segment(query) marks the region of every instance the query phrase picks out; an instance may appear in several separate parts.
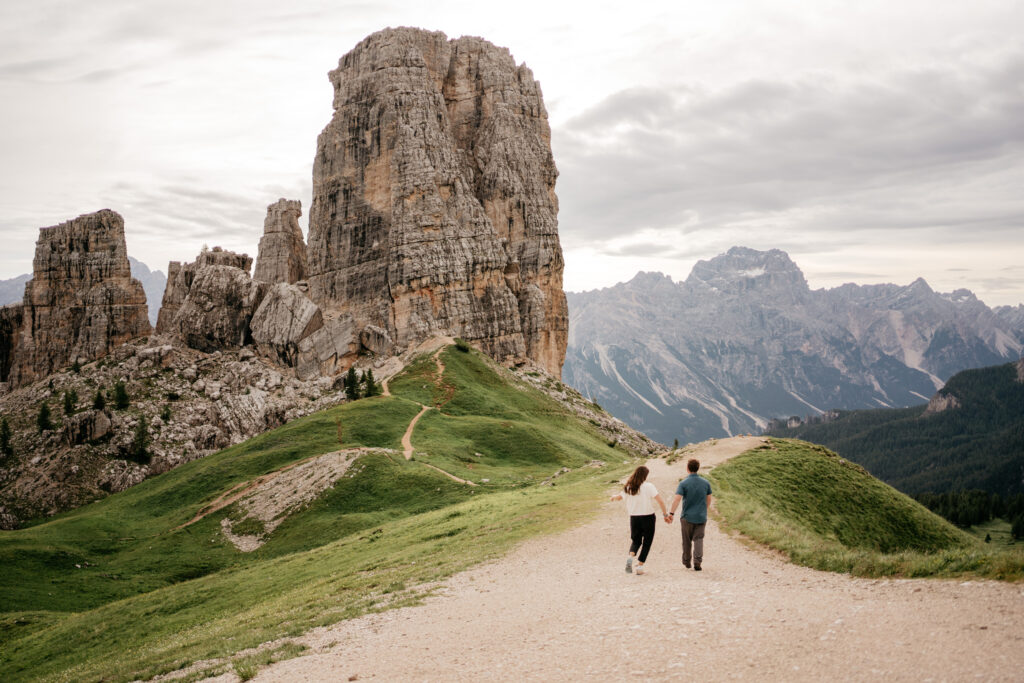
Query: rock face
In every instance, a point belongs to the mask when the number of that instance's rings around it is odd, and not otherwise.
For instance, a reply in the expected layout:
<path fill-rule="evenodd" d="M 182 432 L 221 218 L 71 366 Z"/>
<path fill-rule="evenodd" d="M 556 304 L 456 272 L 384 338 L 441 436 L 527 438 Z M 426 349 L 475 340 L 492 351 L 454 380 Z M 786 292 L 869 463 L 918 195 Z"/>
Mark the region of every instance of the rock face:
<path fill-rule="evenodd" d="M 761 251 L 737 247 L 715 258 L 699 262 L 685 282 L 676 282 L 658 273 L 641 273 L 629 282 L 601 290 L 569 295 L 572 325 L 564 376 L 567 382 L 617 416 L 664 443 L 698 441 L 713 437 L 759 432 L 770 419 L 804 415 L 822 416 L 830 410 L 922 405 L 950 377 L 961 370 L 1005 363 L 1020 357 L 1024 342 L 991 310 L 966 290 L 937 294 L 921 279 L 907 285 L 845 285 L 829 290 L 810 290 L 798 266 L 781 250 Z"/>
<path fill-rule="evenodd" d="M 84 363 L 104 356 L 128 340 L 150 333 L 145 293 L 141 284 L 131 276 L 125 243 L 123 218 L 111 210 L 102 210 L 40 231 L 33 263 L 34 278 L 26 284 L 20 329 L 14 339 L 0 341 L 0 349 L 6 349 L 10 375 L 0 378 L 18 386 L 77 362 Z M 4 315 L 6 324 L 15 316 L 13 312 Z"/>
<path fill-rule="evenodd" d="M 329 316 L 350 314 L 361 340 L 368 325 L 374 328 L 366 337 L 381 352 L 395 352 L 434 334 L 456 335 L 475 342 L 495 359 L 509 363 L 529 359 L 560 376 L 569 328 L 562 283 L 563 260 L 557 233 L 556 170 L 550 149 L 550 131 L 539 85 L 525 66 L 517 66 L 509 52 L 475 37 L 449 41 L 444 34 L 403 28 L 374 33 L 345 55 L 330 76 L 335 89 L 333 119 L 319 137 L 314 169 L 307 270 L 311 298 Z M 388 340 L 391 349 L 379 349 L 381 340 Z"/>
<path fill-rule="evenodd" d="M 268 207 L 264 225 L 264 234 L 260 241 L 257 261 L 253 278 L 264 282 L 293 284 L 305 278 L 306 268 L 306 249 L 298 219 L 301 215 L 301 202 L 293 200 L 281 199 Z"/>
<path fill-rule="evenodd" d="M 183 264 L 175 260 L 169 263 L 167 281 L 157 323 L 156 332 L 160 334 L 174 334 L 179 330 L 175 320 L 179 310 L 188 296 L 199 271 L 208 266 L 224 266 L 240 270 L 248 279 L 248 272 L 252 264 L 252 258 L 245 254 L 239 254 L 215 246 L 212 250 L 204 249 L 194 262 Z"/>

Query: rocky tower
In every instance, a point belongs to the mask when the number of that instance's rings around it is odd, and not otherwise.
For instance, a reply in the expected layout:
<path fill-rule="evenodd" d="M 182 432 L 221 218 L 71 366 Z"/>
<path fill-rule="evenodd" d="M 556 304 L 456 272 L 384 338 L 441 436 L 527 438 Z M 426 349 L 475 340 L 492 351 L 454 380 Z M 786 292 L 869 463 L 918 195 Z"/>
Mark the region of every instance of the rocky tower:
<path fill-rule="evenodd" d="M 125 242 L 123 218 L 111 210 L 102 210 L 58 225 L 41 229 L 33 263 L 34 277 L 26 284 L 20 330 L 12 343 L 9 381 L 16 387 L 76 362 L 86 362 L 102 357 L 126 341 L 150 333 L 145 294 L 141 284 L 131 277 Z"/>
<path fill-rule="evenodd" d="M 447 39 L 445 34 L 401 27 L 370 35 L 342 58 L 330 77 L 334 87 L 334 117 L 319 137 L 314 169 L 307 270 L 311 298 L 329 315 L 350 314 L 361 336 L 369 326 L 386 332 L 397 351 L 433 334 L 448 334 L 472 340 L 501 362 L 531 359 L 558 376 L 561 372 L 568 332 L 567 306 L 562 288 L 563 259 L 557 233 L 556 170 L 550 148 L 550 131 L 539 85 L 525 66 L 517 66 L 509 52 L 478 38 Z"/>
<path fill-rule="evenodd" d="M 259 250 L 253 278 L 264 282 L 293 284 L 298 281 L 305 279 L 306 263 L 306 248 L 298 219 L 302 214 L 300 201 L 281 199 L 268 207 L 264 225 L 264 234 L 259 243 Z"/>

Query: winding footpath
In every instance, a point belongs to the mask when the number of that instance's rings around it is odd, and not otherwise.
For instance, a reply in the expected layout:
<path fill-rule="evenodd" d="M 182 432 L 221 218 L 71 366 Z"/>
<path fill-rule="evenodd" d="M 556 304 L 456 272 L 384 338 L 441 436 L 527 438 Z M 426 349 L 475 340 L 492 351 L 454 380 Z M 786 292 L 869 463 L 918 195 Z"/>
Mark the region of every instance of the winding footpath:
<path fill-rule="evenodd" d="M 628 522 L 621 503 L 606 503 L 596 517 L 565 533 L 529 540 L 499 560 L 475 567 L 447 580 L 441 593 L 420 606 L 374 614 L 313 631 L 300 638 L 313 654 L 277 663 L 259 674 L 258 681 L 391 680 L 467 681 L 500 680 L 560 681 L 644 679 L 842 681 L 1020 681 L 1024 676 L 1024 585 L 982 581 L 861 579 L 794 566 L 769 551 L 752 547 L 708 524 L 703 573 L 683 569 L 679 561 L 679 526 L 659 523 L 646 575 L 625 574 L 623 567 L 628 541 Z M 704 445 L 698 454 L 703 471 L 759 443 L 758 437 L 738 437 Z M 667 499 L 686 468 L 684 459 L 670 466 L 653 459 L 651 479 Z"/>

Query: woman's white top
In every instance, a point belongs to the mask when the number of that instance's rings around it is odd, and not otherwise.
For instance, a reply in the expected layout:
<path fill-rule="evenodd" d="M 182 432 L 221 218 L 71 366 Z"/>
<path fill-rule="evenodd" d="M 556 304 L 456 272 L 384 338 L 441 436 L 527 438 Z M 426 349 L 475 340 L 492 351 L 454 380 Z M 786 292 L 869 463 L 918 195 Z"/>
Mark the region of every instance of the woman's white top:
<path fill-rule="evenodd" d="M 636 495 L 631 495 L 623 490 L 622 495 L 628 512 L 630 516 L 637 516 L 654 514 L 654 498 L 659 494 L 656 488 L 650 481 L 646 481 L 640 485 Z"/>

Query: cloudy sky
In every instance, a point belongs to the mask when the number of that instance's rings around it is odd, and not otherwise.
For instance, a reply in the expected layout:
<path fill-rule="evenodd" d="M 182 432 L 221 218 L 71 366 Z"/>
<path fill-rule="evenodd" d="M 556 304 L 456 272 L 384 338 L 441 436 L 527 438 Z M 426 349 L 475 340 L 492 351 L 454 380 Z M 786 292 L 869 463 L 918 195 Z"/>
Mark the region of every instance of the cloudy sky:
<path fill-rule="evenodd" d="M 0 279 L 29 271 L 38 229 L 106 206 L 125 216 L 129 254 L 164 272 L 168 260 L 192 260 L 204 243 L 255 253 L 267 205 L 280 197 L 300 199 L 308 212 L 316 136 L 330 119 L 332 90 L 325 73 L 363 37 L 386 26 L 413 25 L 458 35 L 479 35 L 508 48 L 541 82 L 552 126 L 567 290 L 604 287 L 650 269 L 684 279 L 695 262 L 739 245 L 787 250 L 815 287 L 882 282 L 908 283 L 920 275 L 941 292 L 967 286 L 989 305 L 1024 303 L 1024 3 L 1013 0 L 786 1 L 546 2 L 159 0 L 5 0 L 0 7 L 0 217 Z"/>

